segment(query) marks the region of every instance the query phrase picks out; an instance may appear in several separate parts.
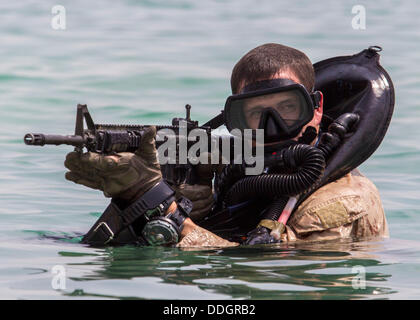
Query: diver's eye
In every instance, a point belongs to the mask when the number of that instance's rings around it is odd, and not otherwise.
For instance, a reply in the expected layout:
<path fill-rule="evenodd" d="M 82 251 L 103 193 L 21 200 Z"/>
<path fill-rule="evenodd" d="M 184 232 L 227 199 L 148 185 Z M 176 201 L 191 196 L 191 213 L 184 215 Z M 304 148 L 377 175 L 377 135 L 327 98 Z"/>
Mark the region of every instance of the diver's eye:
<path fill-rule="evenodd" d="M 251 112 L 250 117 L 253 118 L 260 118 L 261 114 L 261 111 L 259 110 L 257 111 L 255 111 Z"/>
<path fill-rule="evenodd" d="M 290 103 L 288 104 L 282 104 L 278 105 L 278 110 L 282 113 L 291 113 L 295 112 L 298 108 L 299 107 L 295 104 L 290 104 Z"/>
<path fill-rule="evenodd" d="M 264 108 L 262 107 L 257 107 L 252 109 L 247 112 L 247 117 L 253 119 L 259 119 L 261 116 L 262 112 Z"/>

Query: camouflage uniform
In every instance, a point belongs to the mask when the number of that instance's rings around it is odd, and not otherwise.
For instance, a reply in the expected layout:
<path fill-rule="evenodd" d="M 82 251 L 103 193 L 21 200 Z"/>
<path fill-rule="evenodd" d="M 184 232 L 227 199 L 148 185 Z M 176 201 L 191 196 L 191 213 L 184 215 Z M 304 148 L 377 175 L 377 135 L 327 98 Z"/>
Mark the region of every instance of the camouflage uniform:
<path fill-rule="evenodd" d="M 326 185 L 316 191 L 301 204 L 288 221 L 285 231 L 282 235 L 282 241 L 286 242 L 305 241 L 317 241 L 347 238 L 368 238 L 381 236 L 389 237 L 388 227 L 378 191 L 374 184 L 356 170 L 339 179 Z M 225 240 L 202 228 L 197 226 L 193 231 L 189 233 L 178 243 L 178 247 L 203 247 L 208 246 L 219 247 L 234 246 L 239 244 Z"/>

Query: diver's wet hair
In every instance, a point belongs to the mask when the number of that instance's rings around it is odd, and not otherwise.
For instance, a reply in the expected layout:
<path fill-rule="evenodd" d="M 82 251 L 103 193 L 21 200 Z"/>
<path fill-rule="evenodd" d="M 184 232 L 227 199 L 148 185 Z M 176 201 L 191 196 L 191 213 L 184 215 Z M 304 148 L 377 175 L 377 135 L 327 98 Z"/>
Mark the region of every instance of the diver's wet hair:
<path fill-rule="evenodd" d="M 278 71 L 284 71 L 289 70 L 294 73 L 309 92 L 312 91 L 315 81 L 315 75 L 312 63 L 304 53 L 296 49 L 279 44 L 271 43 L 267 43 L 253 49 L 243 56 L 237 63 L 233 69 L 231 79 L 232 94 L 237 94 L 242 86 L 261 80 L 272 78 Z"/>

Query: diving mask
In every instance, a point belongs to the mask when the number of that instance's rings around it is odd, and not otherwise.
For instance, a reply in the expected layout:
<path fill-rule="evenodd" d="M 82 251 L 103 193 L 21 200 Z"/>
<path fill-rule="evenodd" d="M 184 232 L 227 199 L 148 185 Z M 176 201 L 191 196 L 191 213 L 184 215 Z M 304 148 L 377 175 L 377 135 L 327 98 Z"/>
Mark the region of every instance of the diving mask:
<path fill-rule="evenodd" d="M 229 130 L 236 129 L 264 129 L 264 142 L 271 142 L 292 139 L 298 135 L 305 124 L 311 121 L 314 115 L 314 110 L 318 108 L 321 97 L 321 93 L 317 91 L 310 93 L 306 90 L 304 86 L 288 79 L 273 79 L 269 80 L 259 81 L 246 86 L 240 94 L 230 96 L 226 102 L 224 112 L 226 126 Z"/>

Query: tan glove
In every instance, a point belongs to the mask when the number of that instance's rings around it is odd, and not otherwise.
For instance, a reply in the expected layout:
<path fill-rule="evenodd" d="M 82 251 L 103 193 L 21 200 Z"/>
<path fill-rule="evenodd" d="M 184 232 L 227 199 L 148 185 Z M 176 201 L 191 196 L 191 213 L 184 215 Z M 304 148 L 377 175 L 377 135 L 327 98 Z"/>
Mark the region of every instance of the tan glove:
<path fill-rule="evenodd" d="M 223 167 L 220 160 L 219 164 L 211 164 L 211 157 L 208 153 L 208 164 L 198 164 L 196 170 L 198 177 L 198 183 L 193 185 L 186 184 L 182 184 L 178 186 L 174 186 L 177 196 L 184 196 L 193 202 L 193 209 L 190 214 L 191 219 L 195 222 L 199 221 L 203 218 L 208 215 L 214 203 L 212 184 L 214 173 L 221 170 Z"/>
<path fill-rule="evenodd" d="M 205 185 L 201 185 L 197 184 L 193 185 L 184 184 L 174 187 L 177 197 L 183 196 L 189 199 L 193 204 L 193 208 L 189 215 L 194 222 L 200 221 L 203 218 L 209 213 L 214 201 L 212 190 L 211 186 Z"/>
<path fill-rule="evenodd" d="M 102 190 L 106 197 L 116 197 L 131 202 L 138 198 L 162 179 L 160 168 L 157 158 L 154 140 L 156 133 L 156 128 L 153 126 L 147 128 L 141 141 L 141 144 L 135 153 L 124 152 L 111 155 L 104 155 L 92 152 L 82 153 L 72 152 L 67 155 L 64 165 L 71 171 L 66 173 L 65 178 L 76 183 L 95 189 Z"/>

